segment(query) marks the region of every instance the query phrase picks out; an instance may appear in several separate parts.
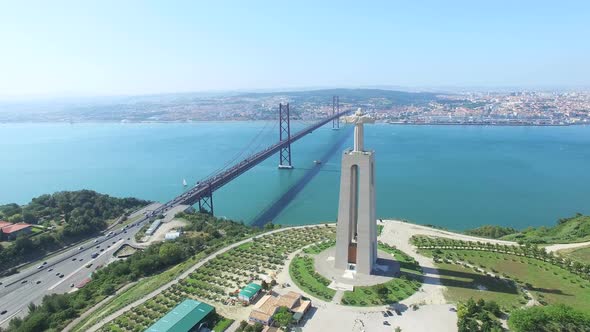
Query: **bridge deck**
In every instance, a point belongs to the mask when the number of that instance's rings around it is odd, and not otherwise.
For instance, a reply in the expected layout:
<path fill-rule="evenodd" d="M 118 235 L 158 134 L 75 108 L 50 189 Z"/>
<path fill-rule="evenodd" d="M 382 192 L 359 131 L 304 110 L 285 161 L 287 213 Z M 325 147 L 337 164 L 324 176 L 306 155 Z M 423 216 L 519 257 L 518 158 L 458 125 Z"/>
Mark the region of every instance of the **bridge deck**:
<path fill-rule="evenodd" d="M 211 197 L 212 193 L 243 173 L 255 166 L 276 153 L 282 148 L 296 141 L 327 123 L 349 112 L 345 111 L 331 116 L 296 133 L 288 140 L 280 141 L 252 155 L 247 157 L 236 164 L 217 174 L 203 180 L 189 190 L 173 199 L 152 212 L 152 215 L 160 214 L 178 205 L 184 204 L 187 205 L 194 205 L 202 199 L 206 197 Z"/>

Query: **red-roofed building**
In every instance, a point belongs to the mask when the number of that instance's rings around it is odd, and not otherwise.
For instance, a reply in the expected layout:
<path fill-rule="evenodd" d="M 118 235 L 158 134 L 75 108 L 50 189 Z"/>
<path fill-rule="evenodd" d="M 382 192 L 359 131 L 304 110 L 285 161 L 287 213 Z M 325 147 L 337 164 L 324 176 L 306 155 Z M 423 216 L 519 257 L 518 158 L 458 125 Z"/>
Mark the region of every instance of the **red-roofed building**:
<path fill-rule="evenodd" d="M 15 224 L 11 224 L 1 227 L 0 230 L 1 236 L 3 240 L 8 240 L 8 241 L 16 239 L 19 235 L 23 234 L 27 234 L 31 233 L 31 226 L 30 224 L 22 223 L 19 223 Z"/>
<path fill-rule="evenodd" d="M 6 226 L 12 225 L 12 223 L 5 221 L 0 220 L 0 229 L 1 229 Z"/>

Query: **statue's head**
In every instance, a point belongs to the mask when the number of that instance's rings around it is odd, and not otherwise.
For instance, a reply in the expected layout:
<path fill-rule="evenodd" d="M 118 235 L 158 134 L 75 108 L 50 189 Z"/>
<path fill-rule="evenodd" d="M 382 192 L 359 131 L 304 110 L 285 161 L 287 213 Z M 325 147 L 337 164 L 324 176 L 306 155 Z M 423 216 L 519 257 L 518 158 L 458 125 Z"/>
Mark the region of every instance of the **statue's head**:
<path fill-rule="evenodd" d="M 362 109 L 360 108 L 359 107 L 355 113 L 355 115 L 360 116 L 362 115 Z"/>

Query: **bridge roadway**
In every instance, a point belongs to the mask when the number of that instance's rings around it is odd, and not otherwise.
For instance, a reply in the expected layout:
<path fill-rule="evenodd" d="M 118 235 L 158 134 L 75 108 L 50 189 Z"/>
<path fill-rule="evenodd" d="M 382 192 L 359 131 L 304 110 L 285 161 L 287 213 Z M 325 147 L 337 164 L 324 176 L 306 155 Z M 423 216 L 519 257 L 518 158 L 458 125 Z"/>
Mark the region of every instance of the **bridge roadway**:
<path fill-rule="evenodd" d="M 192 188 L 152 212 L 155 215 L 162 213 L 178 205 L 194 205 L 202 199 L 206 197 L 211 197 L 212 193 L 232 180 L 258 164 L 276 153 L 282 148 L 298 140 L 329 122 L 344 115 L 350 111 L 343 111 L 320 121 L 302 130 L 291 136 L 290 140 L 281 141 L 267 148 L 248 157 L 229 168 L 202 181 Z"/>
<path fill-rule="evenodd" d="M 247 158 L 230 168 L 201 182 L 182 195 L 161 206 L 144 208 L 135 213 L 130 217 L 137 217 L 132 226 L 126 227 L 121 226 L 114 228 L 111 235 L 99 235 L 56 255 L 33 264 L 14 275 L 0 279 L 0 328 L 7 327 L 9 320 L 14 317 L 24 317 L 28 312 L 28 304 L 33 303 L 37 304 L 41 303 L 43 296 L 55 293 L 65 293 L 73 290 L 72 284 L 76 284 L 83 280 L 96 270 L 97 266 L 108 264 L 114 260 L 112 253 L 123 244 L 134 244 L 134 236 L 140 229 L 144 225 L 152 220 L 154 215 L 165 214 L 175 207 L 185 204 L 192 205 L 238 176 L 274 154 L 288 144 L 292 143 L 347 112 L 342 112 L 317 123 L 293 135 L 290 140 L 279 142 Z M 92 253 L 99 253 L 98 257 L 92 259 Z M 91 267 L 85 267 L 88 263 L 92 263 Z"/>

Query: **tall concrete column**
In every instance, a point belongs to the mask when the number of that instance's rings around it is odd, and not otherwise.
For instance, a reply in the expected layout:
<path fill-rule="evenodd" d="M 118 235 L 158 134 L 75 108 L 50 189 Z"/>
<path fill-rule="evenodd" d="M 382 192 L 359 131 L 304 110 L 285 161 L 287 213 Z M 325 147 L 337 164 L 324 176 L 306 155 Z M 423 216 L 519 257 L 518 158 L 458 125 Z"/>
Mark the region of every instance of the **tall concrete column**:
<path fill-rule="evenodd" d="M 375 210 L 375 180 L 374 151 L 363 151 L 363 123 L 372 123 L 373 120 L 362 114 L 360 110 L 344 121 L 356 124 L 354 150 L 343 152 L 342 163 L 336 242 L 335 267 L 346 270 L 353 264 L 358 273 L 370 274 L 377 259 L 377 232 Z"/>

